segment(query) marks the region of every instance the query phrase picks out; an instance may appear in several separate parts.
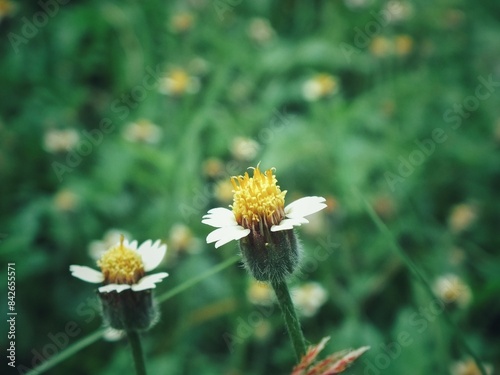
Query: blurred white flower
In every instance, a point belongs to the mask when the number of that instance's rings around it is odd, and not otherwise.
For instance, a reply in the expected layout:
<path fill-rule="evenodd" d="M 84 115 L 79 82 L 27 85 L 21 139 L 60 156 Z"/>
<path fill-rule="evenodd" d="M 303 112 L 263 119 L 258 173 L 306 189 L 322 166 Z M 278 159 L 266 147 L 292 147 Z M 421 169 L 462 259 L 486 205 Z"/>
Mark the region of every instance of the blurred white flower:
<path fill-rule="evenodd" d="M 123 131 L 123 135 L 125 139 L 131 142 L 145 143 L 152 144 L 156 144 L 160 141 L 162 132 L 159 126 L 146 119 L 141 119 L 137 121 L 130 123 L 126 125 Z"/>
<path fill-rule="evenodd" d="M 410 54 L 413 49 L 414 40 L 410 35 L 404 34 L 400 34 L 394 37 L 390 38 L 380 35 L 374 36 L 370 43 L 369 48 L 372 55 L 378 58 L 382 58 L 396 55 L 397 56 L 402 58 Z"/>
<path fill-rule="evenodd" d="M 215 184 L 214 191 L 214 195 L 218 202 L 226 204 L 227 203 L 228 205 L 231 201 L 233 196 L 233 187 L 230 181 L 226 179 L 222 180 L 220 180 Z"/>
<path fill-rule="evenodd" d="M 393 44 L 391 40 L 384 36 L 377 35 L 373 37 L 370 43 L 369 48 L 371 54 L 378 58 L 385 57 L 392 55 L 393 51 Z"/>
<path fill-rule="evenodd" d="M 237 137 L 232 140 L 230 151 L 234 158 L 240 161 L 252 161 L 256 157 L 259 150 L 260 146 L 256 141 L 250 138 L 244 137 Z"/>
<path fill-rule="evenodd" d="M 270 335 L 272 331 L 272 326 L 270 322 L 266 319 L 267 320 L 262 320 L 260 323 L 255 326 L 254 330 L 254 334 L 255 338 L 259 340 L 263 340 L 267 339 Z"/>
<path fill-rule="evenodd" d="M 266 283 L 260 282 L 256 280 L 252 279 L 247 289 L 247 297 L 250 302 L 254 304 L 268 306 L 273 304 L 275 300 L 275 296 L 272 288 Z"/>
<path fill-rule="evenodd" d="M 331 75 L 327 74 L 318 74 L 305 81 L 302 87 L 302 94 L 305 100 L 310 101 L 315 101 L 334 93 L 338 92 L 338 82 L 337 78 Z"/>
<path fill-rule="evenodd" d="M 190 30 L 193 26 L 195 19 L 192 13 L 186 12 L 179 12 L 181 13 L 174 14 L 170 20 L 170 29 L 175 33 L 184 33 Z"/>
<path fill-rule="evenodd" d="M 209 177 L 207 178 L 213 179 L 223 174 L 224 172 L 224 163 L 219 159 L 214 157 L 206 159 L 203 163 L 202 168 L 204 176 Z"/>
<path fill-rule="evenodd" d="M 70 189 L 63 189 L 58 191 L 54 197 L 54 204 L 56 208 L 60 211 L 67 212 L 74 210 L 78 204 L 79 200 L 79 196 Z"/>
<path fill-rule="evenodd" d="M 327 291 L 325 289 L 322 285 L 316 282 L 308 282 L 293 290 L 292 295 L 292 299 L 298 310 L 300 314 L 306 317 L 310 317 L 314 316 L 322 305 L 327 301 L 328 297 Z"/>
<path fill-rule="evenodd" d="M 402 57 L 407 55 L 413 50 L 413 46 L 414 42 L 412 37 L 408 35 L 405 34 L 401 34 L 396 36 L 394 41 L 395 47 L 394 45 L 396 55 L 400 56 Z"/>
<path fill-rule="evenodd" d="M 447 274 L 438 278 L 435 282 L 433 287 L 434 291 L 438 297 L 446 303 L 456 303 L 459 307 L 463 308 L 467 306 L 470 302 L 472 297 L 471 291 L 468 285 L 463 282 L 461 278 L 456 275 L 452 274 Z"/>
<path fill-rule="evenodd" d="M 467 229 L 477 220 L 478 214 L 478 210 L 474 205 L 466 203 L 462 203 L 456 205 L 453 207 L 449 216 L 449 226 L 453 233 L 457 233 L 461 232 Z"/>
<path fill-rule="evenodd" d="M 3 18 L 10 17 L 12 17 L 16 12 L 18 8 L 18 7 L 17 3 L 15 3 L 9 0 L 0 0 L 0 22 L 1 24 Z"/>
<path fill-rule="evenodd" d="M 159 92 L 166 95 L 175 96 L 181 96 L 184 94 L 193 94 L 198 92 L 200 88 L 200 82 L 199 78 L 194 76 L 190 76 L 184 69 L 179 68 L 175 68 L 170 71 L 167 75 L 160 79 Z"/>
<path fill-rule="evenodd" d="M 193 254 L 199 252 L 201 248 L 199 241 L 194 235 L 191 229 L 187 226 L 181 223 L 177 223 L 172 226 L 170 230 L 169 237 L 169 246 L 172 251 L 171 253 L 176 255 L 184 252 Z"/>
<path fill-rule="evenodd" d="M 368 6 L 372 1 L 373 0 L 344 0 L 345 5 L 349 8 L 355 10 L 364 8 Z"/>
<path fill-rule="evenodd" d="M 386 3 L 384 7 L 380 12 L 380 13 L 388 23 L 395 23 L 402 22 L 408 20 L 412 16 L 413 12 L 413 7 L 411 3 L 406 1 L 396 0 L 391 0 Z"/>
<path fill-rule="evenodd" d="M 458 361 L 452 364 L 450 371 L 451 375 L 480 375 L 482 374 L 477 365 L 475 361 L 471 358 L 464 361 Z M 489 364 L 483 364 L 485 370 L 488 375 L 493 375 L 493 367 Z"/>
<path fill-rule="evenodd" d="M 80 139 L 79 133 L 73 129 L 49 129 L 44 136 L 44 149 L 49 152 L 54 153 L 68 151 L 77 145 Z"/>
<path fill-rule="evenodd" d="M 248 29 L 248 34 L 250 38 L 259 44 L 265 44 L 270 41 L 271 41 L 275 33 L 268 19 L 260 18 L 253 18 L 250 22 Z"/>

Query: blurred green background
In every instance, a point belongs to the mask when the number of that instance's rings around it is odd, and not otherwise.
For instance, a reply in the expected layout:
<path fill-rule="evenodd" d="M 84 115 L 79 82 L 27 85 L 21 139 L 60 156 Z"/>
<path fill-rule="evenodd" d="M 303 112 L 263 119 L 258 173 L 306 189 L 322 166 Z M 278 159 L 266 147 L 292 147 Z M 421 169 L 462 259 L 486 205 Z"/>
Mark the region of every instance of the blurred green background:
<path fill-rule="evenodd" d="M 500 177 L 500 4 L 492 0 L 478 3 L 454 0 L 412 2 L 365 0 L 324 1 L 208 0 L 172 1 L 62 1 L 19 2 L 0 0 L 0 244 L 2 301 L 6 295 L 7 262 L 16 263 L 16 364 L 30 368 L 36 353 L 49 353 L 54 338 L 75 321 L 78 334 L 60 342 L 57 353 L 100 327 L 94 287 L 70 276 L 69 264 L 96 266 L 91 255 L 119 232 L 139 241 L 158 238 L 168 244 L 168 255 L 160 268 L 171 275 L 155 289 L 158 296 L 238 253 L 234 242 L 217 249 L 204 241 L 211 229 L 200 222 L 207 209 L 231 204 L 229 178 L 260 162 L 263 169 L 275 167 L 280 187 L 288 191 L 286 203 L 305 195 L 326 196 L 329 209 L 310 217 L 311 223 L 298 229 L 304 248 L 304 267 L 292 281 L 306 337 L 311 344 L 331 335 L 326 352 L 365 345 L 373 347 L 346 373 L 359 374 L 478 374 L 462 344 L 464 340 L 490 369 L 500 367 L 500 267 L 498 225 Z M 160 305 L 161 321 L 143 337 L 150 374 L 289 374 L 295 361 L 277 306 L 273 304 L 236 263 Z M 114 342 L 99 340 L 49 370 L 48 374 L 130 374 L 132 363 L 126 340 Z M 393 246 L 393 241 L 414 261 L 437 296 L 432 299 Z M 7 324 L 1 324 L 1 344 L 7 343 Z M 390 231 L 377 226 L 369 205 Z M 5 318 L 8 304 L 2 302 L 1 311 Z M 1 373 L 9 370 L 4 356 Z M 457 325 L 446 324 L 446 315 Z"/>

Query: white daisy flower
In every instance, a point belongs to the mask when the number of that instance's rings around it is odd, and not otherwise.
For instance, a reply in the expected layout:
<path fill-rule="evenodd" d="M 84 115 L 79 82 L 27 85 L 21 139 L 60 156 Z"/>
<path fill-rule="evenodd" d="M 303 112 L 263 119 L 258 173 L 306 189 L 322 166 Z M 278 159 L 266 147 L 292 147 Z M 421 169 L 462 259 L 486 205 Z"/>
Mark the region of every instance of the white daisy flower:
<path fill-rule="evenodd" d="M 187 71 L 181 68 L 175 68 L 170 71 L 166 76 L 160 79 L 159 88 L 159 93 L 172 96 L 181 96 L 185 94 L 193 94 L 197 93 L 200 89 L 201 84 L 199 78 L 195 76 L 190 76 Z"/>
<path fill-rule="evenodd" d="M 302 90 L 302 94 L 305 100 L 310 101 L 316 101 L 338 91 L 338 82 L 337 78 L 328 74 L 318 74 L 309 79 L 303 83 Z"/>
<path fill-rule="evenodd" d="M 44 149 L 51 153 L 57 153 L 67 151 L 69 151 L 75 147 L 76 147 L 80 140 L 80 135 L 76 130 L 72 129 L 50 129 L 45 133 L 44 138 Z"/>
<path fill-rule="evenodd" d="M 292 294 L 292 299 L 295 305 L 298 309 L 301 314 L 306 317 L 311 317 L 315 315 L 319 310 L 323 304 L 327 301 L 328 297 L 327 291 L 320 283 L 314 282 L 307 282 L 294 290 Z"/>
<path fill-rule="evenodd" d="M 456 303 L 459 307 L 464 308 L 469 305 L 472 298 L 471 288 L 459 277 L 453 274 L 446 274 L 438 278 L 434 283 L 433 289 L 437 296 L 446 303 Z"/>
<path fill-rule="evenodd" d="M 137 241 L 130 242 L 122 236 L 119 243 L 107 250 L 97 262 L 101 272 L 95 270 L 87 266 L 71 265 L 70 270 L 73 276 L 89 283 L 104 283 L 105 285 L 98 288 L 100 293 L 108 293 L 114 291 L 119 293 L 130 288 L 133 292 L 137 292 L 155 288 L 156 284 L 169 275 L 165 272 L 162 272 L 145 276 L 145 272 L 155 269 L 161 262 L 166 252 L 167 247 L 158 240 L 153 243 L 152 240 L 147 240 L 138 247 Z"/>
<path fill-rule="evenodd" d="M 249 235 L 251 231 L 266 237 L 266 233 L 290 230 L 294 227 L 309 223 L 305 217 L 315 213 L 327 207 L 325 198 L 316 196 L 303 197 L 284 207 L 284 198 L 287 191 L 281 191 L 276 178 L 273 174 L 274 168 L 268 170 L 262 173 L 257 166 L 254 170 L 253 177 L 249 177 L 248 172 L 243 176 L 232 177 L 231 181 L 234 189 L 234 201 L 231 210 L 219 207 L 210 210 L 203 217 L 202 223 L 217 228 L 207 236 L 207 243 L 215 242 L 215 247 L 217 248 L 233 240 L 239 240 Z"/>

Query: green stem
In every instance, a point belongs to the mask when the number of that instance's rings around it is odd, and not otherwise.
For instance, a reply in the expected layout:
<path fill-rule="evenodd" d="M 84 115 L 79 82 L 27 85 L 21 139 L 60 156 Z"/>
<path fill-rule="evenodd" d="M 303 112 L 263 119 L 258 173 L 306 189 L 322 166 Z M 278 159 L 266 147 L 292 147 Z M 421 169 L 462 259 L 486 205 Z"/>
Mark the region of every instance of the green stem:
<path fill-rule="evenodd" d="M 205 279 L 227 268 L 241 259 L 240 255 L 236 255 L 215 266 L 205 272 L 193 277 L 181 284 L 158 296 L 156 300 L 159 304 L 163 303 L 169 299 L 182 292 L 190 288 L 199 283 Z"/>
<path fill-rule="evenodd" d="M 143 352 L 139 334 L 137 331 L 127 331 L 127 334 L 129 341 L 131 349 L 137 375 L 146 375 L 146 369 L 145 365 Z"/>
<path fill-rule="evenodd" d="M 54 367 L 59 363 L 71 357 L 83 349 L 97 341 L 103 336 L 106 329 L 100 328 L 87 336 L 71 345 L 57 354 L 53 355 L 39 366 L 30 370 L 30 371 L 24 374 L 28 375 L 39 375 L 48 370 Z"/>
<path fill-rule="evenodd" d="M 286 327 L 296 355 L 297 361 L 300 362 L 301 358 L 306 352 L 306 346 L 305 341 L 297 314 L 290 295 L 288 287 L 285 281 L 281 280 L 282 281 L 272 281 L 271 284 L 277 297 L 285 322 Z"/>

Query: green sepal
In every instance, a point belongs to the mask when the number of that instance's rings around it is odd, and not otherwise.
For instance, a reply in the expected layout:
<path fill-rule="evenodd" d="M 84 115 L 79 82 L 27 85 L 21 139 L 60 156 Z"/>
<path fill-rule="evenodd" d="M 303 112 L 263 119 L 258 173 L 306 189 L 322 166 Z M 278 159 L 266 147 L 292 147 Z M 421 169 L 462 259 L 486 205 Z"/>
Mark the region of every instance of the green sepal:
<path fill-rule="evenodd" d="M 119 330 L 131 331 L 145 331 L 152 327 L 158 320 L 158 310 L 154 302 L 151 290 L 146 290 L 135 292 L 129 289 L 119 293 L 115 291 L 104 293 L 98 293 L 101 301 L 104 323 L 112 328 Z"/>
<path fill-rule="evenodd" d="M 260 232 L 252 230 L 249 235 L 239 240 L 239 244 L 242 256 L 243 262 L 246 268 L 254 278 L 260 281 L 277 281 L 286 280 L 297 268 L 299 264 L 300 254 L 300 245 L 294 230 L 288 230 L 273 232 L 268 231 L 263 234 Z"/>

